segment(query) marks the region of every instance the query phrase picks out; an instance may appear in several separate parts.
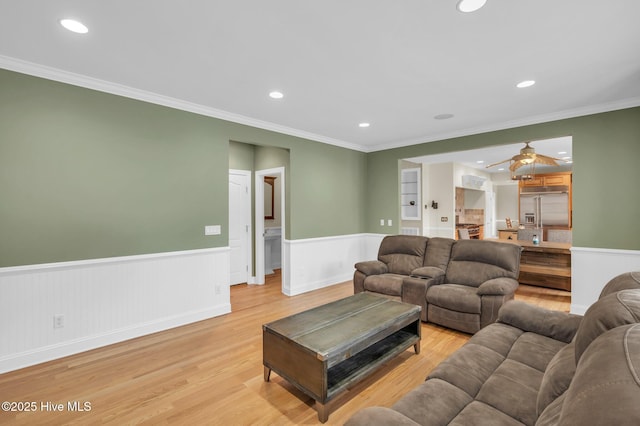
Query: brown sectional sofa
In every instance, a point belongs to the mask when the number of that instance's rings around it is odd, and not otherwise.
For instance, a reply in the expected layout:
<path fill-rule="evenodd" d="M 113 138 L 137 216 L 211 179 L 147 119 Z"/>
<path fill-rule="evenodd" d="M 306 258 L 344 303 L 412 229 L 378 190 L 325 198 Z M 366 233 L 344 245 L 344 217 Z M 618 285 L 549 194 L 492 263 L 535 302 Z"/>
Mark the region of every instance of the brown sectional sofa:
<path fill-rule="evenodd" d="M 391 235 L 383 238 L 380 246 L 377 260 L 356 263 L 353 281 L 355 293 L 366 291 L 377 293 L 422 307 L 422 320 L 435 323 L 469 333 L 474 333 L 496 320 L 499 308 L 507 301 L 513 299 L 518 282 L 521 248 L 516 245 L 480 240 L 456 240 L 445 238 L 430 238 L 421 236 Z"/>
<path fill-rule="evenodd" d="M 347 421 L 346 426 L 401 425 L 534 425 L 538 426 L 565 425 L 640 425 L 640 271 L 617 276 L 605 286 L 598 301 L 591 306 L 583 317 L 544 309 L 518 301 L 510 301 L 502 307 L 497 322 L 479 331 L 462 347 L 430 372 L 425 382 L 409 392 L 390 408 L 370 407 L 359 411 Z"/>

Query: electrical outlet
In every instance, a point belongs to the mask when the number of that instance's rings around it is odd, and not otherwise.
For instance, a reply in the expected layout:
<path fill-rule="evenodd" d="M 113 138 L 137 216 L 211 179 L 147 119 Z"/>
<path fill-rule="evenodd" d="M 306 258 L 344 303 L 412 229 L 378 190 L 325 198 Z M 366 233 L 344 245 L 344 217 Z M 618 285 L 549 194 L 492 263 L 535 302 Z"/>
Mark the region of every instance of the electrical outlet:
<path fill-rule="evenodd" d="M 58 314 L 53 316 L 53 325 L 54 329 L 61 328 L 65 327 L 64 326 L 64 315 L 60 314 Z"/>
<path fill-rule="evenodd" d="M 448 217 L 441 217 L 441 222 L 448 222 Z"/>

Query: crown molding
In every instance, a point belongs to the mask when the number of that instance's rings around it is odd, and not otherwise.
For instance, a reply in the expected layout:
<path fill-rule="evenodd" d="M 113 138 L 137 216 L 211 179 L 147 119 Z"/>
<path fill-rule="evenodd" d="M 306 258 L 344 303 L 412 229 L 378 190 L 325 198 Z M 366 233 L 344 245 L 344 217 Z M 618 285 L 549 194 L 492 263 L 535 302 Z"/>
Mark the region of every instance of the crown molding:
<path fill-rule="evenodd" d="M 437 141 L 542 123 L 640 106 L 640 97 L 631 98 L 579 108 L 571 109 L 493 124 L 417 138 L 374 145 L 363 145 L 345 141 L 273 123 L 178 99 L 87 76 L 6 56 L 0 55 L 0 68 L 94 90 L 164 106 L 283 134 L 353 150 L 368 153 L 404 147 Z"/>
<path fill-rule="evenodd" d="M 0 55 L 0 68 L 59 82 L 151 103 L 210 117 L 245 125 L 309 140 L 315 142 L 319 142 L 358 151 L 364 151 L 363 146 L 317 134 L 273 123 L 178 99 L 87 76 L 6 56 Z"/>

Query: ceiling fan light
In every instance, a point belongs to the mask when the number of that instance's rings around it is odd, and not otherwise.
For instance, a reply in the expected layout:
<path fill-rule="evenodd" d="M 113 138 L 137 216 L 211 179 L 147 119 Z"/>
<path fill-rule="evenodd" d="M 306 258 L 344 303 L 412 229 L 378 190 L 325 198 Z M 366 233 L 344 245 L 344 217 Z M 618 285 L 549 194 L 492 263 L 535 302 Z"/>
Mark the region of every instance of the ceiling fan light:
<path fill-rule="evenodd" d="M 478 10 L 484 6 L 487 0 L 459 0 L 456 6 L 459 12 L 468 13 L 473 12 Z"/>

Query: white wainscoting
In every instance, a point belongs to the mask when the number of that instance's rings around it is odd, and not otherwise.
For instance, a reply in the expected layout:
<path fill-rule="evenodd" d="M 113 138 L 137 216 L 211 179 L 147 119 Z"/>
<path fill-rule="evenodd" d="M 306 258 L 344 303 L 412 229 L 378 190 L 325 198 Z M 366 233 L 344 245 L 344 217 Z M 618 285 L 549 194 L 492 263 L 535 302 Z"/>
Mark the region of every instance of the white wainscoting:
<path fill-rule="evenodd" d="M 230 312 L 229 271 L 229 247 L 59 263 L 0 268 L 0 373 L 16 369 L 220 315 Z M 55 315 L 64 315 L 64 327 L 54 328 Z"/>
<path fill-rule="evenodd" d="M 582 315 L 596 301 L 603 287 L 609 280 L 622 273 L 640 270 L 640 251 L 629 250 L 573 247 L 571 250 L 572 254 L 572 289 L 571 312 Z"/>
<path fill-rule="evenodd" d="M 332 285 L 352 279 L 354 271 L 354 264 L 360 261 L 376 259 L 379 246 L 384 234 L 352 234 L 339 236 L 293 240 L 285 240 L 284 247 L 283 293 L 292 296 Z"/>

